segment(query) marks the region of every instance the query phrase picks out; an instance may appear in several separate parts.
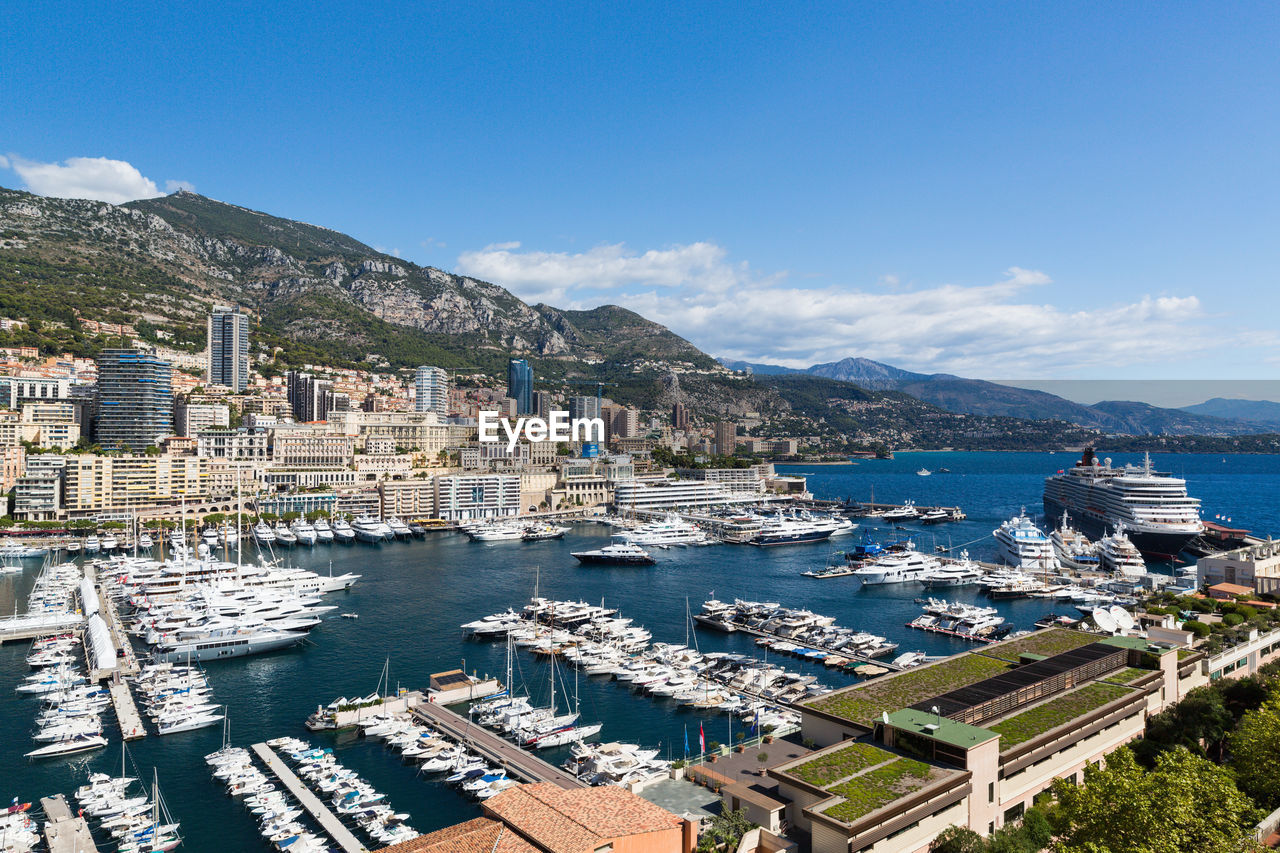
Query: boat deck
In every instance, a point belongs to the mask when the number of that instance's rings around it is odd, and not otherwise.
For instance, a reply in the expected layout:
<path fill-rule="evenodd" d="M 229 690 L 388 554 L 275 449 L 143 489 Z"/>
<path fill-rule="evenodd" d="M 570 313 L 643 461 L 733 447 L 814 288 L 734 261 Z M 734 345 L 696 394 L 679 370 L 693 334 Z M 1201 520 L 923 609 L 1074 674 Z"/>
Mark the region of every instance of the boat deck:
<path fill-rule="evenodd" d="M 251 746 L 253 751 L 266 766 L 269 772 L 278 778 L 291 794 L 313 818 L 330 838 L 335 843 L 346 853 L 364 853 L 367 849 L 337 817 L 292 771 L 265 743 L 258 743 Z"/>
<path fill-rule="evenodd" d="M 59 794 L 52 797 L 41 799 L 41 807 L 45 813 L 46 819 L 43 829 L 48 853 L 94 853 L 98 850 L 86 821 L 83 817 L 73 814 L 63 795 Z"/>
<path fill-rule="evenodd" d="M 451 739 L 506 769 L 508 774 L 527 782 L 548 782 L 566 789 L 580 788 L 584 785 L 572 775 L 549 763 L 439 704 L 427 702 L 416 705 L 412 711 L 419 722 L 437 729 Z"/>

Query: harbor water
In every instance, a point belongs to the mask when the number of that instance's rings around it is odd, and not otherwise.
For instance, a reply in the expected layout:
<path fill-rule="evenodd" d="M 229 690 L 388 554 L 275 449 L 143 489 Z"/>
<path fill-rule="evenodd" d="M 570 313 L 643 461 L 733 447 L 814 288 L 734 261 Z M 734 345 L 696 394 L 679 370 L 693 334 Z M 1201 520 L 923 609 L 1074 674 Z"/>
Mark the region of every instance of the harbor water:
<path fill-rule="evenodd" d="M 206 667 L 215 700 L 228 706 L 232 741 L 240 746 L 287 734 L 335 747 L 341 761 L 373 783 L 423 833 L 477 815 L 479 807 L 436 777 L 422 777 L 389 750 L 346 733 L 310 735 L 301 724 L 318 703 L 372 693 L 387 659 L 392 687 L 425 688 L 431 673 L 459 667 L 482 674 L 504 675 L 505 645 L 466 639 L 459 624 L 526 602 L 532 594 L 605 604 L 653 631 L 655 642 L 697 643 L 702 650 L 762 655 L 750 636 L 690 629 L 685 607 L 696 613 L 706 598 L 767 600 L 831 615 L 839 624 L 887 636 L 906 650 L 948 655 L 971 647 L 961 640 L 910 630 L 904 624 L 917 615 L 922 588 L 911 584 L 862 589 L 852 577 L 814 580 L 799 573 L 826 565 L 834 550 L 851 546 L 861 532 L 827 543 L 766 549 L 727 545 L 659 550 L 655 567 L 580 567 L 569 552 L 603 544 L 611 531 L 600 524 L 578 523 L 562 541 L 475 543 L 457 533 L 432 533 L 423 541 L 292 549 L 278 555 L 286 562 L 323 573 L 359 572 L 364 576 L 352 589 L 325 597 L 339 607 L 298 647 L 269 655 L 213 662 Z M 974 559 L 993 559 L 992 529 L 1022 508 L 1038 516 L 1044 477 L 1076 461 L 1067 453 L 902 453 L 892 460 L 863 460 L 847 465 L 780 466 L 781 473 L 804 473 L 816 498 L 868 500 L 873 486 L 876 502 L 961 506 L 968 520 L 927 528 L 903 525 L 923 552 L 938 544 L 966 547 Z M 213 780 L 201 757 L 221 745 L 220 728 L 159 737 L 153 734 L 128 746 L 129 775 L 150 779 L 153 766 L 188 851 L 268 850 L 248 812 Z M 25 642 L 0 648 L 0 797 L 28 800 L 77 788 L 91 771 L 119 772 L 121 739 L 109 712 L 103 717 L 110 747 L 95 753 L 34 763 L 25 759 L 38 702 L 12 692 L 27 672 Z M 577 679 L 583 721 L 604 723 L 600 738 L 660 746 L 664 757 L 681 758 L 686 738 L 696 748 L 701 725 L 708 741 L 733 742 L 743 724 L 722 714 L 700 714 L 635 692 L 606 678 Z M 1190 493 L 1202 500 L 1206 520 L 1219 515 L 1263 535 L 1280 529 L 1280 456 L 1154 455 L 1155 467 L 1187 478 Z M 549 664 L 518 650 L 515 682 L 544 703 L 549 689 Z M 0 576 L 0 612 L 20 611 L 39 567 L 32 562 L 22 574 Z M 1018 600 L 995 605 L 1015 628 L 1026 628 L 1056 607 L 1047 600 Z M 855 679 L 787 656 L 777 662 L 836 687 Z M 557 674 L 570 697 L 576 691 L 573 669 L 561 667 Z M 982 598 L 972 589 L 938 593 L 969 602 Z M 568 749 L 553 749 L 542 756 L 559 764 Z M 1112 454 L 1116 463 L 1140 461 L 1135 454 Z M 339 612 L 357 612 L 359 619 L 340 619 Z"/>

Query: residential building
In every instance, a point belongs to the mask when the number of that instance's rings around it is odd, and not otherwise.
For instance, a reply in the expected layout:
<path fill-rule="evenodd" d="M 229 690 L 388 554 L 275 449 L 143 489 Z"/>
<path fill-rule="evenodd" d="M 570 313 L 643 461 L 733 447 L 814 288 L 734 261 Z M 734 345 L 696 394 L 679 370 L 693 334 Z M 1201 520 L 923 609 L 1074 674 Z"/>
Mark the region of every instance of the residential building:
<path fill-rule="evenodd" d="M 255 491 L 253 467 L 230 460 L 208 459 L 196 456 L 146 455 L 104 456 L 90 454 L 64 456 L 63 512 L 72 517 L 93 517 L 105 512 L 121 512 L 177 504 L 182 501 L 197 503 L 203 500 L 233 498 L 238 490 L 251 494 Z"/>
<path fill-rule="evenodd" d="M 673 404 L 671 416 L 672 428 L 679 431 L 688 431 L 690 427 L 690 420 L 689 413 L 686 406 L 682 402 L 677 402 Z"/>
<path fill-rule="evenodd" d="M 250 364 L 249 355 L 249 316 L 238 308 L 216 305 L 207 319 L 207 356 L 206 381 L 210 384 L 228 387 L 237 393 L 243 392 L 248 384 Z"/>
<path fill-rule="evenodd" d="M 419 366 L 415 374 L 415 412 L 434 412 L 441 420 L 449 414 L 449 388 L 447 372 L 442 368 L 431 366 Z"/>
<path fill-rule="evenodd" d="M 241 429 L 237 430 L 223 428 L 205 430 L 197 433 L 197 454 L 202 457 L 244 460 L 255 460 L 266 461 L 270 456 L 270 436 L 266 430 Z"/>
<path fill-rule="evenodd" d="M 1229 551 L 1200 558 L 1197 563 L 1197 586 L 1224 584 L 1237 584 L 1248 588 L 1247 594 L 1274 594 L 1280 591 L 1280 542 L 1267 541 L 1253 546 L 1246 546 Z"/>
<path fill-rule="evenodd" d="M 98 358 L 98 385 L 95 439 L 102 447 L 124 448 L 138 453 L 149 446 L 158 446 L 163 437 L 172 432 L 172 370 L 169 363 L 149 353 L 128 349 L 105 349 Z"/>
<path fill-rule="evenodd" d="M 216 404 L 193 404 L 179 401 L 174 407 L 174 432 L 180 436 L 193 437 L 206 430 L 230 427 L 230 411 L 228 405 Z"/>
<path fill-rule="evenodd" d="M 27 462 L 23 475 L 17 479 L 14 489 L 13 517 L 18 520 L 39 521 L 55 520 L 61 515 L 66 457 L 47 454 L 31 456 Z"/>
<path fill-rule="evenodd" d="M 568 398 L 568 412 L 571 420 L 587 418 L 601 418 L 601 398 L 593 395 L 581 395 Z"/>
<path fill-rule="evenodd" d="M 385 518 L 395 516 L 403 519 L 422 518 L 433 518 L 437 516 L 434 478 L 428 477 L 421 479 L 409 479 L 394 481 L 385 481 L 379 484 L 379 493 L 381 500 L 381 515 Z"/>
<path fill-rule="evenodd" d="M 510 359 L 508 369 L 507 397 L 516 400 L 516 414 L 524 415 L 533 413 L 532 401 L 533 383 L 532 369 L 527 360 L 523 359 Z"/>
<path fill-rule="evenodd" d="M 0 446 L 0 492 L 8 493 L 13 489 L 25 472 L 26 453 L 24 446 Z"/>
<path fill-rule="evenodd" d="M 270 431 L 271 441 L 271 465 L 276 468 L 349 468 L 352 463 L 355 439 L 351 436 L 330 434 L 319 430 L 285 426 L 277 426 Z"/>
<path fill-rule="evenodd" d="M 736 424 L 730 421 L 719 421 L 715 426 L 714 432 L 715 452 L 720 455 L 732 455 L 736 448 Z"/>
<path fill-rule="evenodd" d="M 436 511 L 437 517 L 450 521 L 461 521 L 514 516 L 520 514 L 520 476 L 507 474 L 459 474 L 455 475 L 439 475 L 434 478 Z"/>
<path fill-rule="evenodd" d="M 319 379 L 307 372 L 287 371 L 285 375 L 288 403 L 295 419 L 299 422 L 313 422 L 326 420 L 332 400 L 332 385 L 329 381 Z"/>
<path fill-rule="evenodd" d="M 47 378 L 43 377 L 28 377 L 0 376 L 0 407 L 17 411 L 25 402 L 48 402 L 68 399 L 71 395 L 71 379 L 64 377 Z"/>
<path fill-rule="evenodd" d="M 475 425 L 459 427 L 456 431 L 454 425 L 444 423 L 435 412 L 363 411 L 334 413 L 328 423 L 332 432 L 355 437 L 356 446 L 369 451 L 369 441 L 377 439 L 390 439 L 394 447 L 404 451 L 416 451 L 434 455 L 452 446 L 455 433 L 459 430 L 462 435 L 474 435 Z"/>
<path fill-rule="evenodd" d="M 551 392 L 534 390 L 532 396 L 531 414 L 535 415 L 545 420 L 549 420 L 553 404 L 553 396 Z"/>

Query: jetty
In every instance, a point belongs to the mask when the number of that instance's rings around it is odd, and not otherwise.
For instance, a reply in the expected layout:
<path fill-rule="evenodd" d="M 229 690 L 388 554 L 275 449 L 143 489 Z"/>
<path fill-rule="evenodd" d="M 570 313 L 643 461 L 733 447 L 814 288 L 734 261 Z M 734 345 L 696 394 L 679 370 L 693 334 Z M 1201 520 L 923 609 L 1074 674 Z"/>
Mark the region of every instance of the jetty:
<path fill-rule="evenodd" d="M 43 829 L 48 853 L 94 853 L 98 850 L 86 821 L 83 817 L 73 813 L 62 794 L 40 799 L 40 803 L 46 817 Z"/>
<path fill-rule="evenodd" d="M 29 614 L 0 618 L 0 645 L 6 642 L 30 640 L 40 636 L 78 629 L 83 623 L 83 618 L 76 614 Z"/>
<path fill-rule="evenodd" d="M 266 766 L 269 772 L 273 774 L 312 817 L 321 828 L 344 853 L 364 853 L 368 850 L 337 817 L 292 771 L 264 742 L 252 745 L 251 749 Z"/>
<path fill-rule="evenodd" d="M 115 677 L 108 686 L 109 694 L 123 739 L 127 741 L 140 739 L 145 737 L 147 733 L 130 688 L 128 684 Z"/>
<path fill-rule="evenodd" d="M 428 702 L 418 704 L 412 708 L 412 713 L 419 722 L 436 729 L 454 741 L 506 769 L 508 775 L 526 782 L 547 782 L 566 789 L 585 787 L 576 777 L 530 753 L 483 727 L 439 704 Z"/>

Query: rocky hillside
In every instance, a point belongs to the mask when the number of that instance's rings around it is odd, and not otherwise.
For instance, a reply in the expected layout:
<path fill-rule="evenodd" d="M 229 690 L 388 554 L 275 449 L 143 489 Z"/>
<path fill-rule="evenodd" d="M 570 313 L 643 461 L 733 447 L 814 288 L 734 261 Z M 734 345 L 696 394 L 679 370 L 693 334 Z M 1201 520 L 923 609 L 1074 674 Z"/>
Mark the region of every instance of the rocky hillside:
<path fill-rule="evenodd" d="M 148 324 L 195 344 L 202 342 L 203 313 L 214 303 L 242 304 L 258 315 L 258 339 L 283 349 L 286 361 L 363 362 L 372 354 L 396 368 L 434 360 L 444 366 L 474 366 L 494 371 L 511 352 L 546 358 L 624 360 L 650 356 L 709 366 L 711 359 L 663 327 L 614 306 L 583 312 L 562 312 L 545 306 L 531 307 L 497 285 L 402 261 L 336 231 L 241 208 L 188 192 L 118 206 L 94 201 L 53 199 L 0 188 L 0 309 L 9 315 L 73 323 L 77 310 L 86 317 Z M 63 298 L 31 297 L 56 289 Z"/>

